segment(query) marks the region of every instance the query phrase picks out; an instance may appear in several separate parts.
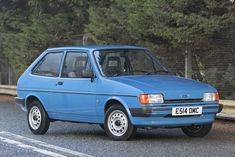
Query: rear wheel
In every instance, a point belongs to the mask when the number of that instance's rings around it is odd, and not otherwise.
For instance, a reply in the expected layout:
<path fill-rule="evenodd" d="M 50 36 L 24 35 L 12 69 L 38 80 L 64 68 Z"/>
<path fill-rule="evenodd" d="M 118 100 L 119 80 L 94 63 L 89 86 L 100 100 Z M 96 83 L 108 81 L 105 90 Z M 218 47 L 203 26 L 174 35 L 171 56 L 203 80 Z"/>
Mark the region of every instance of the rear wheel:
<path fill-rule="evenodd" d="M 212 127 L 212 124 L 208 124 L 204 125 L 196 125 L 184 127 L 183 126 L 182 130 L 187 136 L 192 137 L 203 137 L 207 135 L 210 131 Z"/>
<path fill-rule="evenodd" d="M 47 131 L 49 127 L 50 123 L 50 121 L 46 112 L 42 106 L 42 104 L 38 101 L 34 101 L 29 104 L 29 105 L 27 117 L 29 127 L 32 132 L 32 133 L 37 134 L 45 134 Z"/>
<path fill-rule="evenodd" d="M 105 116 L 105 120 L 104 127 L 107 135 L 114 140 L 120 140 L 118 141 L 127 140 L 131 138 L 135 135 L 136 129 L 131 123 L 129 119 L 128 115 L 123 107 L 119 105 L 112 105 L 107 111 Z"/>

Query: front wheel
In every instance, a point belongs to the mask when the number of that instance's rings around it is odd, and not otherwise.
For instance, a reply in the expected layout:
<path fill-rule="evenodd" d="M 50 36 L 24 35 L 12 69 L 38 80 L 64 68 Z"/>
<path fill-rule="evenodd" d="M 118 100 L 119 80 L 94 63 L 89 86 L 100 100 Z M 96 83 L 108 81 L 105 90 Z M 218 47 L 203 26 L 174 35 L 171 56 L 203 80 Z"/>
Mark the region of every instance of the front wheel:
<path fill-rule="evenodd" d="M 127 140 L 131 138 L 135 135 L 136 129 L 131 123 L 129 119 L 128 115 L 123 107 L 119 105 L 112 105 L 107 111 L 105 116 L 105 120 L 104 127 L 107 135 L 114 140 L 122 141 Z"/>
<path fill-rule="evenodd" d="M 27 120 L 28 118 L 28 123 L 29 127 L 32 132 L 32 133 L 37 134 L 45 134 L 49 128 L 50 122 L 49 118 L 46 112 L 42 106 L 42 104 L 38 101 L 33 101 L 33 102 L 29 104 L 28 113 Z"/>
<path fill-rule="evenodd" d="M 212 127 L 212 124 L 208 124 L 204 125 L 196 125 L 184 127 L 183 126 L 182 130 L 187 136 L 192 137 L 203 137 L 207 135 L 210 131 Z"/>

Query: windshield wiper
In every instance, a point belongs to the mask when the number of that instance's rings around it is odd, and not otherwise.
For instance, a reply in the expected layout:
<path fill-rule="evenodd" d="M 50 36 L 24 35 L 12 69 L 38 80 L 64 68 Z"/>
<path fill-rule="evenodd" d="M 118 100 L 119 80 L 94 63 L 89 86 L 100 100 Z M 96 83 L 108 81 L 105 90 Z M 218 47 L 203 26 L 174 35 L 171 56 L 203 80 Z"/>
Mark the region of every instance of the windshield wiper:
<path fill-rule="evenodd" d="M 164 70 L 152 71 L 151 72 L 143 70 L 133 70 L 128 73 L 122 73 L 122 72 L 114 74 L 113 77 L 120 76 L 124 76 L 136 73 L 141 73 L 141 75 L 152 75 L 162 73 L 171 74 L 171 72 L 169 71 Z"/>
<path fill-rule="evenodd" d="M 131 70 L 131 71 L 124 73 L 126 72 L 120 72 L 113 75 L 113 77 L 120 76 L 134 75 L 134 73 L 140 73 L 142 76 L 142 74 L 145 75 L 149 73 L 148 71 L 142 70 Z"/>
<path fill-rule="evenodd" d="M 159 70 L 154 72 L 158 73 L 172 73 L 170 71 L 162 70 Z"/>
<path fill-rule="evenodd" d="M 146 75 L 149 75 L 163 73 L 170 74 L 171 72 L 170 71 L 162 70 L 157 70 L 159 71 L 155 71 L 146 73 Z"/>
<path fill-rule="evenodd" d="M 114 77 L 124 75 L 121 73 L 117 73 L 112 76 Z"/>
<path fill-rule="evenodd" d="M 128 73 L 144 73 L 145 74 L 150 72 L 143 70 L 142 70 L 132 70 Z"/>

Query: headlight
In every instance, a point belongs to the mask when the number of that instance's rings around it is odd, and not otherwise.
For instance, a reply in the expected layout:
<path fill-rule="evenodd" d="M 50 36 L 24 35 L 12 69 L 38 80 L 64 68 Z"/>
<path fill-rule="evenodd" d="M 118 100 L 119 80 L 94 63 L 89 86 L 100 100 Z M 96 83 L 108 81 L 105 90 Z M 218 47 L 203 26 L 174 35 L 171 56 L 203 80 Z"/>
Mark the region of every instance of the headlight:
<path fill-rule="evenodd" d="M 216 93 L 204 93 L 203 97 L 203 101 L 219 101 L 219 96 L 218 92 Z"/>
<path fill-rule="evenodd" d="M 160 103 L 163 103 L 164 102 L 163 97 L 163 95 L 159 94 L 143 94 L 139 96 L 140 100 L 140 103 L 143 104 Z"/>

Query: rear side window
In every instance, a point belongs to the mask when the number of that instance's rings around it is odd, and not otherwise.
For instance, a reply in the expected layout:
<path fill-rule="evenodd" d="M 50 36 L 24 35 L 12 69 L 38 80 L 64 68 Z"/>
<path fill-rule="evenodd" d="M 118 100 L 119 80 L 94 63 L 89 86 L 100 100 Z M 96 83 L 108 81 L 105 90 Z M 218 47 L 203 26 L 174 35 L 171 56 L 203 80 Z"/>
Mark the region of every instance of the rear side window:
<path fill-rule="evenodd" d="M 56 52 L 54 53 L 48 53 L 35 67 L 32 72 L 32 74 L 44 76 L 57 77 L 59 76 L 60 69 L 60 65 L 62 60 L 63 54 L 63 52 Z"/>

